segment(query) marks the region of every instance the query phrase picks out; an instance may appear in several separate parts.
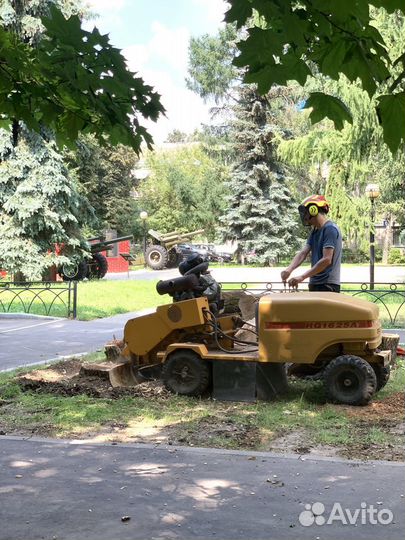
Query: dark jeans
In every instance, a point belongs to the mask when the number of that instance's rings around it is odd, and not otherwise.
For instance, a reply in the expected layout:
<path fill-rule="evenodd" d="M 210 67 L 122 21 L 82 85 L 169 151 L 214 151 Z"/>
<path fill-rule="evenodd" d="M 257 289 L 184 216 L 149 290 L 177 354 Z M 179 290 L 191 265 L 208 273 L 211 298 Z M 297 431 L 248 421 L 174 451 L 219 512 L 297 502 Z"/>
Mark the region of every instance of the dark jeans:
<path fill-rule="evenodd" d="M 340 285 L 334 284 L 313 284 L 309 283 L 309 291 L 320 292 L 324 291 L 327 292 L 334 292 L 339 293 L 341 288 Z"/>

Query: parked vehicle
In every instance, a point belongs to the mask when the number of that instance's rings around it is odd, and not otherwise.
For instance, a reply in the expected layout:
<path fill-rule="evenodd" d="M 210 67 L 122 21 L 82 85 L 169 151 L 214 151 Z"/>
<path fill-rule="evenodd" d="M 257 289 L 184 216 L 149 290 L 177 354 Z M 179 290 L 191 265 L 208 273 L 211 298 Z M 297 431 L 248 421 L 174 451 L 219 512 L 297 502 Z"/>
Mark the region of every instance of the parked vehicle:
<path fill-rule="evenodd" d="M 216 244 L 192 244 L 191 246 L 196 249 L 200 253 L 205 255 L 208 261 L 215 262 L 232 262 L 233 256 L 229 253 L 218 250 Z"/>
<path fill-rule="evenodd" d="M 187 257 L 196 253 L 197 253 L 203 257 L 207 260 L 207 251 L 203 249 L 201 249 L 195 245 L 184 243 L 177 245 L 177 249 L 181 254 L 183 259 L 187 258 Z"/>

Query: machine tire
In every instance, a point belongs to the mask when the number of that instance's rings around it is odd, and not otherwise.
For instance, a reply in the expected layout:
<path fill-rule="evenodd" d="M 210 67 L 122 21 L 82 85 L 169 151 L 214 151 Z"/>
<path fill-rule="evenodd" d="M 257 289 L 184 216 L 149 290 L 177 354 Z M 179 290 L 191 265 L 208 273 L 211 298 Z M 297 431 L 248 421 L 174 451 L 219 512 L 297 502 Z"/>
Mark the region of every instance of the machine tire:
<path fill-rule="evenodd" d="M 377 385 L 376 390 L 377 391 L 381 390 L 387 383 L 389 381 L 390 375 L 390 365 L 384 366 L 380 364 L 372 364 L 372 367 L 375 373 L 377 381 Z"/>
<path fill-rule="evenodd" d="M 343 355 L 334 359 L 328 364 L 324 370 L 323 379 L 326 392 L 328 398 L 335 402 L 347 405 L 366 405 L 375 393 L 377 386 L 377 380 L 376 375 L 371 365 L 366 361 L 359 357 L 351 355 Z"/>
<path fill-rule="evenodd" d="M 168 263 L 169 257 L 167 250 L 163 246 L 157 245 L 152 245 L 147 248 L 145 252 L 145 261 L 147 265 L 151 268 L 155 270 L 160 270 L 166 267 Z"/>
<path fill-rule="evenodd" d="M 178 266 L 182 259 L 182 255 L 172 248 L 168 253 L 168 257 L 167 268 L 175 268 Z"/>
<path fill-rule="evenodd" d="M 198 396 L 202 394 L 207 390 L 210 380 L 210 373 L 209 364 L 203 360 L 193 351 L 185 349 L 180 349 L 169 355 L 162 368 L 162 380 L 166 388 L 173 393 L 181 395 L 194 396 Z"/>
<path fill-rule="evenodd" d="M 82 261 L 74 265 L 70 266 L 66 265 L 62 265 L 57 273 L 62 277 L 63 281 L 80 281 L 87 277 L 88 271 L 88 265 L 86 261 Z"/>
<path fill-rule="evenodd" d="M 106 274 L 108 270 L 108 262 L 106 257 L 100 253 L 93 254 L 92 259 L 88 267 L 88 273 L 87 277 L 90 279 L 102 279 Z"/>

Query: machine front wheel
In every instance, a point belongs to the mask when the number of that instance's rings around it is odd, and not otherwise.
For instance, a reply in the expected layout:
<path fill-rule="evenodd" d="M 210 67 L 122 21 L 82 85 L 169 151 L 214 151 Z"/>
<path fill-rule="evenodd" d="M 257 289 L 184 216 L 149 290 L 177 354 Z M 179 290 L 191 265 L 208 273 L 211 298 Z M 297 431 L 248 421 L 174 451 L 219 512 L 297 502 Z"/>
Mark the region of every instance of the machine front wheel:
<path fill-rule="evenodd" d="M 196 353 L 190 350 L 179 350 L 170 354 L 163 366 L 162 373 L 162 380 L 166 388 L 170 391 L 176 394 L 191 396 L 199 396 L 207 390 L 210 379 L 210 371 L 208 363 L 200 358 Z"/>
<path fill-rule="evenodd" d="M 384 387 L 387 383 L 389 381 L 390 375 L 390 367 L 389 365 L 385 366 L 378 364 L 372 364 L 376 377 L 377 381 L 377 386 L 376 391 L 378 391 Z"/>
<path fill-rule="evenodd" d="M 351 355 L 343 355 L 332 360 L 325 368 L 323 377 L 326 392 L 328 397 L 335 402 L 348 405 L 366 405 L 375 393 L 377 386 L 376 374 L 370 364 L 363 359 L 359 357 Z"/>

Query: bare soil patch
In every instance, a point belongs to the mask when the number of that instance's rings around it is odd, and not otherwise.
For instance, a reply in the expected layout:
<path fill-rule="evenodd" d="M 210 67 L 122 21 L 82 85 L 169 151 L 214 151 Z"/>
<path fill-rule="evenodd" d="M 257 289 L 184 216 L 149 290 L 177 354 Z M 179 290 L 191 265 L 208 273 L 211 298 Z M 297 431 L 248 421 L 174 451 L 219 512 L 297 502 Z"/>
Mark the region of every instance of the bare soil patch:
<path fill-rule="evenodd" d="M 403 393 L 397 392 L 380 400 L 376 400 L 364 407 L 336 406 L 340 412 L 344 411 L 350 421 L 350 430 L 353 436 L 348 444 L 317 444 L 310 432 L 302 428 L 284 432 L 276 431 L 270 435 L 255 424 L 254 417 L 247 415 L 239 421 L 232 417 L 231 411 L 237 408 L 227 403 L 216 403 L 215 412 L 210 412 L 207 401 L 207 413 L 201 417 L 183 421 L 156 422 L 152 425 L 144 422 L 142 417 L 135 417 L 125 422 L 110 421 L 100 424 L 99 428 L 78 433 L 68 433 L 72 437 L 97 441 L 138 442 L 208 447 L 216 447 L 274 451 L 284 453 L 294 453 L 298 455 L 315 454 L 333 457 L 338 456 L 354 459 L 380 459 L 403 461 L 405 457 L 403 448 L 404 432 L 404 415 L 405 401 Z M 96 376 L 86 376 L 80 373 L 83 360 L 74 359 L 57 363 L 46 369 L 40 369 L 21 374 L 16 379 L 23 391 L 50 394 L 65 397 L 70 396 L 85 395 L 95 398 L 118 399 L 131 396 L 152 399 L 163 407 L 173 397 L 159 381 L 150 381 L 131 388 L 112 388 L 108 379 Z M 55 430 L 47 422 L 28 428 L 18 427 L 18 434 L 33 434 L 43 436 L 54 436 Z M 382 435 L 381 442 L 370 442 L 370 431 L 374 429 L 380 430 Z M 13 407 L 12 402 L 6 401 L 0 406 Z"/>
<path fill-rule="evenodd" d="M 97 398 L 118 399 L 127 396 L 133 396 L 149 398 L 156 397 L 167 399 L 172 395 L 157 381 L 149 381 L 130 388 L 113 388 L 108 379 L 96 376 L 86 376 L 79 373 L 83 362 L 79 360 L 73 359 L 68 361 L 57 363 L 46 369 L 36 370 L 20 375 L 17 380 L 20 385 L 24 390 L 28 390 L 63 396 L 86 395 Z"/>

